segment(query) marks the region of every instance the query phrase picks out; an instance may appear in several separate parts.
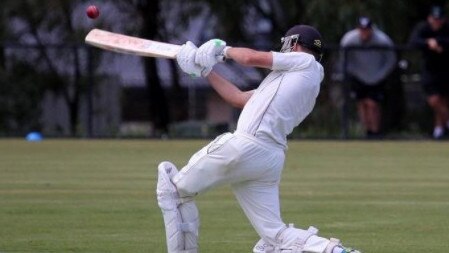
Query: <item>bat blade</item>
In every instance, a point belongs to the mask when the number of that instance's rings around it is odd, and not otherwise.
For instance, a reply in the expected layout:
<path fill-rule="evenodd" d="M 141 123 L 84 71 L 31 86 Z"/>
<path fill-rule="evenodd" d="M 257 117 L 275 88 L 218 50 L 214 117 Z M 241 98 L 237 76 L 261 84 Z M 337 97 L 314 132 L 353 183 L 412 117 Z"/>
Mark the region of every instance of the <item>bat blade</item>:
<path fill-rule="evenodd" d="M 173 44 L 161 42 L 129 36 L 121 34 L 110 32 L 98 29 L 93 29 L 86 35 L 85 42 L 88 44 L 99 48 L 116 52 L 130 54 L 147 57 L 154 57 L 167 58 L 174 59 L 182 46 Z"/>

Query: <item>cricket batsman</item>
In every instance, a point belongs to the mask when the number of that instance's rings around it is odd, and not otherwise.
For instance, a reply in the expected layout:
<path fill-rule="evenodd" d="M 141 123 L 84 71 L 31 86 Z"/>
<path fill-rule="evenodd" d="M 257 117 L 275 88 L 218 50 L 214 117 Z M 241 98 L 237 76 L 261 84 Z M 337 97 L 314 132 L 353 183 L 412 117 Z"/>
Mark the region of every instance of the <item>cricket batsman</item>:
<path fill-rule="evenodd" d="M 280 52 L 263 52 L 247 48 L 229 47 L 224 41 L 217 39 L 210 40 L 198 48 L 191 42 L 185 43 L 177 55 L 177 63 L 183 71 L 192 76 L 205 77 L 216 92 L 229 104 L 242 109 L 235 132 L 222 134 L 191 157 L 187 164 L 179 172 L 174 164 L 167 161 L 160 163 L 158 167 L 157 200 L 163 215 L 166 231 L 168 253 L 198 253 L 199 212 L 194 201 L 195 196 L 219 185 L 229 184 L 244 212 L 261 239 L 256 244 L 253 249 L 254 253 L 358 253 L 359 251 L 343 247 L 338 239 L 328 239 L 320 237 L 316 228 L 301 229 L 285 223 L 280 216 L 279 185 L 284 164 L 287 145 L 287 137 L 304 119 L 313 109 L 324 74 L 323 68 L 320 63 L 323 45 L 320 33 L 313 27 L 306 25 L 296 25 L 289 29 L 281 40 L 283 44 Z M 220 61 L 220 56 L 242 65 L 271 69 L 270 73 L 255 90 L 243 91 L 211 69 Z"/>

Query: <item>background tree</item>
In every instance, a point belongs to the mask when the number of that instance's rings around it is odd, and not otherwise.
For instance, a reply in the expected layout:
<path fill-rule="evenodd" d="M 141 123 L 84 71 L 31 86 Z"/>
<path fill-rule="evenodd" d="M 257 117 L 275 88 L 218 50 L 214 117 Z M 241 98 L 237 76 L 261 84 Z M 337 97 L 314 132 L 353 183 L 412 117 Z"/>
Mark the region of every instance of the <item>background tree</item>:
<path fill-rule="evenodd" d="M 109 0 L 101 3 L 116 6 L 116 11 L 107 22 L 96 21 L 96 27 L 118 31 L 124 27 L 126 33 L 147 38 L 181 44 L 188 40 L 192 40 L 198 44 L 214 37 L 222 38 L 234 46 L 248 46 L 264 50 L 278 50 L 280 45 L 279 40 L 287 28 L 298 23 L 307 23 L 317 26 L 324 36 L 325 46 L 329 48 L 338 44 L 342 35 L 354 26 L 355 20 L 359 15 L 369 15 L 379 27 L 388 33 L 398 45 L 406 43 L 410 32 L 415 23 L 426 15 L 430 2 L 422 0 L 415 1 L 337 0 L 330 3 L 325 0 L 308 1 L 304 0 L 246 0 L 237 2 L 228 0 L 195 0 L 189 1 L 175 0 L 171 1 L 153 0 Z M 81 43 L 86 33 L 86 28 L 81 25 L 75 11 L 87 3 L 83 0 L 27 0 L 23 1 L 3 0 L 0 16 L 0 39 L 4 42 L 8 38 L 17 42 L 34 44 L 39 53 L 27 55 L 23 54 L 22 62 L 26 62 L 33 66 L 36 71 L 29 71 L 30 75 L 45 75 L 45 89 L 50 89 L 64 98 L 70 115 L 70 133 L 74 135 L 79 134 L 79 115 L 80 101 L 87 88 L 85 68 L 86 55 L 75 47 L 68 50 L 48 49 L 46 45 Z M 174 98 L 176 94 L 185 92 L 180 83 L 179 72 L 175 61 L 169 61 L 169 70 L 172 74 L 171 94 L 167 95 L 162 87 L 158 67 L 158 60 L 151 58 L 142 59 L 145 72 L 145 80 L 148 91 L 149 111 L 157 134 L 165 134 L 171 121 L 181 119 L 172 115 L 174 104 L 167 101 Z M 0 68 L 6 69 L 4 47 L 0 51 Z M 327 102 L 325 86 L 323 86 L 322 102 Z M 332 65 L 332 59 L 326 58 L 323 64 Z M 238 75 L 241 80 L 246 78 L 241 70 Z M 14 27 L 14 34 L 10 31 L 9 27 Z M 326 66 L 326 71 L 333 69 Z M 2 78 L 3 82 L 9 78 Z"/>
<path fill-rule="evenodd" d="M 129 20 L 128 24 L 124 27 L 126 34 L 133 34 L 139 37 L 155 40 L 162 40 L 161 36 L 164 34 L 164 23 L 161 14 L 161 1 L 157 0 L 118 0 L 109 2 L 117 7 L 117 9 L 122 11 L 125 19 Z M 142 58 L 144 68 L 145 82 L 146 83 L 149 105 L 147 109 L 150 113 L 150 118 L 153 122 L 153 126 L 155 130 L 155 135 L 162 135 L 168 133 L 168 126 L 170 122 L 169 108 L 166 95 L 162 85 L 157 66 L 157 58 Z M 175 77 L 175 86 L 179 86 L 178 79 Z"/>
<path fill-rule="evenodd" d="M 357 17 L 364 15 L 371 17 L 377 26 L 391 36 L 397 45 L 406 45 L 411 30 L 416 23 L 425 18 L 431 4 L 445 4 L 445 1 L 412 1 L 400 0 L 396 1 L 358 0 L 338 0 L 331 3 L 325 0 L 309 1 L 302 1 L 248 0 L 239 2 L 238 6 L 229 1 L 197 0 L 208 5 L 215 16 L 218 20 L 214 29 L 216 36 L 222 37 L 231 45 L 246 44 L 261 49 L 278 49 L 277 42 L 287 28 L 295 24 L 304 23 L 316 26 L 321 32 L 324 38 L 325 46 L 331 52 L 335 52 L 341 38 L 345 32 L 355 27 Z M 320 114 L 316 119 L 333 119 L 337 121 L 342 121 L 336 117 L 335 109 L 330 103 L 331 86 L 335 59 L 336 54 L 326 54 L 323 62 L 326 72 L 325 79 L 319 99 L 319 105 L 312 116 Z M 392 76 L 388 91 L 390 99 L 386 107 L 389 111 L 386 128 L 402 128 L 401 118 L 404 111 L 404 92 L 400 84 L 398 70 Z M 269 24 L 270 28 L 269 33 L 261 34 L 257 27 L 261 21 Z M 276 42 L 268 47 L 263 47 L 259 44 L 261 39 Z M 414 58 L 411 67 L 419 66 L 419 59 Z M 320 123 L 312 125 L 315 129 L 317 125 L 329 125 L 324 122 Z"/>
<path fill-rule="evenodd" d="M 11 29 L 10 22 L 10 18 L 15 14 L 14 7 L 15 1 L 5 0 L 0 11 L 0 135 L 12 135 L 23 134 L 31 130 L 38 130 L 40 126 L 40 109 L 38 105 L 42 98 L 42 73 L 39 73 L 30 62 L 25 62 L 15 57 L 7 57 L 7 48 L 14 45 L 13 43 L 16 39 Z"/>
<path fill-rule="evenodd" d="M 7 6 L 9 10 L 10 23 L 15 25 L 16 39 L 21 43 L 35 45 L 39 55 L 27 54 L 25 52 L 24 61 L 33 64 L 39 71 L 47 73 L 52 76 L 46 84 L 46 88 L 51 90 L 56 93 L 61 95 L 66 103 L 69 113 L 70 135 L 77 135 L 79 130 L 79 112 L 81 95 L 85 92 L 87 84 L 85 75 L 82 71 L 86 63 L 81 60 L 83 56 L 76 46 L 76 42 L 82 41 L 85 33 L 75 22 L 76 18 L 72 15 L 74 10 L 82 1 L 59 0 L 36 0 L 30 1 L 10 1 Z M 63 45 L 68 46 L 72 45 L 71 50 L 63 50 L 56 45 Z M 47 47 L 50 45 L 55 45 L 52 47 Z"/>

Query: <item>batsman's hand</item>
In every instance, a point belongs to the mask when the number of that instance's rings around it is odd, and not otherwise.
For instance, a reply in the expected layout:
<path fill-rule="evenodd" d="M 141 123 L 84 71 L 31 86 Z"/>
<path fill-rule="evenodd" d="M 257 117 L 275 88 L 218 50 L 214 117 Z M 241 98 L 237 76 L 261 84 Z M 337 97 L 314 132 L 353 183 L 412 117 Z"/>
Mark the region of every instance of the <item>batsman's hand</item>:
<path fill-rule="evenodd" d="M 209 67 L 211 68 L 217 63 L 224 60 L 224 55 L 223 50 L 224 50 L 226 46 L 226 42 L 222 40 L 218 39 L 213 39 L 206 42 L 198 48 L 198 50 L 196 54 L 195 61 L 198 65 L 205 67 Z"/>
<path fill-rule="evenodd" d="M 195 63 L 195 57 L 198 49 L 192 42 L 188 41 L 183 45 L 182 45 L 180 50 L 177 54 L 176 59 L 179 66 L 182 70 L 184 72 L 188 74 L 193 77 L 207 76 L 210 72 L 212 69 L 212 67 L 207 68 L 199 65 Z"/>

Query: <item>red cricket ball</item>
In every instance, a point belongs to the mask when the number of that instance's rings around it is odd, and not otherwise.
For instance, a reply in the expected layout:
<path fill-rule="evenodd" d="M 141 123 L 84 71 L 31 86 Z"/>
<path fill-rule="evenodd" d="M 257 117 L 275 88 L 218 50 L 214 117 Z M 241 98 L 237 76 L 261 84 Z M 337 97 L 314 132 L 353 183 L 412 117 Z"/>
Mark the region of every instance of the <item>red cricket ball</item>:
<path fill-rule="evenodd" d="M 92 19 L 93 19 L 97 18 L 100 14 L 99 10 L 95 5 L 91 5 L 87 7 L 86 12 L 87 16 Z"/>

